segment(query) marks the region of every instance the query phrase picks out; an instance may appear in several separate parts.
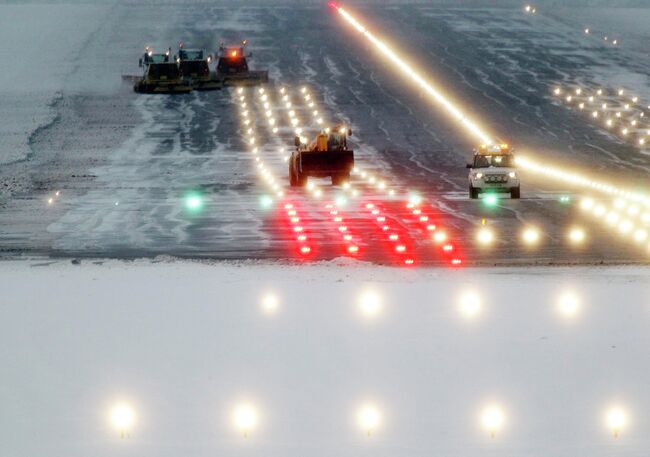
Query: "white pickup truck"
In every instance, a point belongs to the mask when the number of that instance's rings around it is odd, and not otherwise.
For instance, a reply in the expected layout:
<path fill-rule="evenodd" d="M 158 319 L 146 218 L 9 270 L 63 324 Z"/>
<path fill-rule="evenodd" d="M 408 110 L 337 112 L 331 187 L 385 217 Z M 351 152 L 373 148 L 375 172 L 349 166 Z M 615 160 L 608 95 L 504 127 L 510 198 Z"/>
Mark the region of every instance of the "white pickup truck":
<path fill-rule="evenodd" d="M 482 145 L 475 151 L 472 164 L 468 164 L 469 172 L 469 195 L 471 199 L 475 199 L 479 198 L 480 193 L 509 193 L 512 199 L 520 199 L 520 181 L 516 169 L 514 155 L 507 144 L 498 144 L 496 145 Z"/>

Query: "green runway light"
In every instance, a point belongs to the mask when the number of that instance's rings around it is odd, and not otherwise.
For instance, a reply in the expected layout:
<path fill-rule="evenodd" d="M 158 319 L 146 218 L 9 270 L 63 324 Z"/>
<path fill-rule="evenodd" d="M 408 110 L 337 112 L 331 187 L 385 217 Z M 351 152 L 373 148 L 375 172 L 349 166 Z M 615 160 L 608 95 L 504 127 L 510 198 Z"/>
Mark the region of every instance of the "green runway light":
<path fill-rule="evenodd" d="M 486 206 L 493 207 L 497 205 L 498 201 L 498 197 L 494 194 L 487 194 L 483 199 L 483 201 Z"/>
<path fill-rule="evenodd" d="M 262 208 L 266 209 L 270 208 L 273 204 L 273 200 L 270 196 L 266 195 L 264 195 L 260 197 L 260 204 L 262 207 Z"/>
<path fill-rule="evenodd" d="M 566 195 L 562 195 L 564 196 L 560 196 L 559 200 L 561 204 L 566 204 L 570 203 L 571 199 L 570 196 Z"/>
<path fill-rule="evenodd" d="M 185 198 L 184 204 L 187 210 L 194 213 L 201 211 L 204 205 L 204 201 L 203 197 L 200 193 L 196 192 L 191 192 L 186 195 Z"/>

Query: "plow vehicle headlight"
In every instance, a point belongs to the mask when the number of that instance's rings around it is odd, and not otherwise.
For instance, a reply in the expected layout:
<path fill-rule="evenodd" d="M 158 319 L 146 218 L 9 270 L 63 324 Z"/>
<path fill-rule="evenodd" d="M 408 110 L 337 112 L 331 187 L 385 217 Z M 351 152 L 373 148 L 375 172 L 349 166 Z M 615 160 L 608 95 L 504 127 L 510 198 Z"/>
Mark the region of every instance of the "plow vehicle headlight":
<path fill-rule="evenodd" d="M 514 178 L 512 179 L 516 178 L 516 173 L 514 172 L 509 172 L 509 174 L 508 174 L 510 178 Z"/>
<path fill-rule="evenodd" d="M 481 172 L 477 173 L 476 172 L 475 177 L 477 179 L 481 179 L 483 177 L 483 173 L 479 173 Z"/>

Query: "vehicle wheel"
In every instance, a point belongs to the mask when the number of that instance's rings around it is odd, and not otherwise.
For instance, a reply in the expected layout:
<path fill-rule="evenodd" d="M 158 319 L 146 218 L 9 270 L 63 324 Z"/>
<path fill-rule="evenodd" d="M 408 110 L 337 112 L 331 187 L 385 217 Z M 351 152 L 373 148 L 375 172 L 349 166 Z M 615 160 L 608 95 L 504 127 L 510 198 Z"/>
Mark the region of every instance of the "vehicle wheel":
<path fill-rule="evenodd" d="M 479 195 L 479 189 L 475 188 L 471 185 L 469 187 L 469 193 L 470 199 L 478 199 Z"/>
<path fill-rule="evenodd" d="M 520 197 L 520 188 L 519 186 L 515 188 L 512 188 L 510 192 L 511 198 L 512 199 L 519 199 Z"/>

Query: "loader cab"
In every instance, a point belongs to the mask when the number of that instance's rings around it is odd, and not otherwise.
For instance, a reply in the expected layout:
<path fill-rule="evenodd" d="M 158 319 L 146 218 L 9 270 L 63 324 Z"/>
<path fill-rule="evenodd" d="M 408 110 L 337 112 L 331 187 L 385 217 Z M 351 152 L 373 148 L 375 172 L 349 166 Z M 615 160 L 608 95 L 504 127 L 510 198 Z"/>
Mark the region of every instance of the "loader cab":
<path fill-rule="evenodd" d="M 252 56 L 252 54 L 245 54 L 245 42 L 240 46 L 225 46 L 222 44 L 219 49 L 217 69 L 217 72 L 221 74 L 230 74 L 247 73 L 249 70 L 247 58 Z"/>
<path fill-rule="evenodd" d="M 170 61 L 171 48 L 164 53 L 153 53 L 153 49 L 149 47 L 145 47 L 145 51 L 142 57 L 139 61 L 139 67 L 147 69 L 146 68 L 149 64 L 166 63 Z"/>
<path fill-rule="evenodd" d="M 348 147 L 347 142 L 347 137 L 352 135 L 351 129 L 341 125 L 339 125 L 325 131 L 328 133 L 328 142 L 327 146 L 329 151 L 338 151 L 347 150 Z"/>
<path fill-rule="evenodd" d="M 145 75 L 146 79 L 153 81 L 175 81 L 180 80 L 181 76 L 178 66 L 175 62 L 162 62 L 160 63 L 150 63 L 147 67 Z"/>
<path fill-rule="evenodd" d="M 185 49 L 182 44 L 179 47 L 178 55 L 176 59 L 179 65 L 180 71 L 183 77 L 190 78 L 209 78 L 210 75 L 209 64 L 212 60 L 212 56 L 207 54 L 201 49 Z"/>

